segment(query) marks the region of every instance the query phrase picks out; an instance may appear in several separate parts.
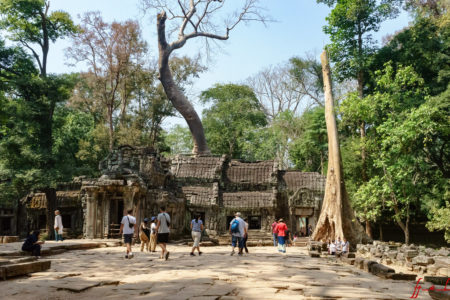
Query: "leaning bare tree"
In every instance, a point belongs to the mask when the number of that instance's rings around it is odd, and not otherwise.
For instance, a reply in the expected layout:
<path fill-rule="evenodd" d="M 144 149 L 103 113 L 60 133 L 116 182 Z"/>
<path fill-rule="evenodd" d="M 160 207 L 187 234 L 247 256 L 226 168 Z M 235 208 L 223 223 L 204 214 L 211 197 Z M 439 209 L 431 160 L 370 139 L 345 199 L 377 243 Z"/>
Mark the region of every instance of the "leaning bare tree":
<path fill-rule="evenodd" d="M 241 22 L 257 21 L 265 22 L 266 18 L 260 13 L 260 9 L 257 4 L 259 0 L 249 0 L 241 1 L 243 5 L 240 10 L 236 11 L 229 16 L 222 25 L 215 22 L 215 16 L 222 11 L 227 9 L 226 5 L 232 1 L 219 0 L 142 0 L 144 10 L 151 9 L 155 9 L 160 12 L 157 16 L 157 28 L 159 55 L 159 78 L 169 99 L 177 110 L 185 119 L 190 129 L 194 143 L 193 154 L 206 154 L 210 153 L 205 137 L 203 127 L 200 119 L 193 106 L 175 82 L 169 66 L 169 60 L 172 52 L 183 47 L 188 40 L 195 38 L 203 38 L 206 40 L 228 40 L 230 32 Z M 166 31 L 166 20 L 173 20 L 175 26 Z M 177 38 L 169 44 L 168 40 L 172 33 L 177 33 Z M 222 34 L 219 28 L 222 28 Z"/>
<path fill-rule="evenodd" d="M 348 239 L 352 245 L 368 240 L 363 228 L 356 220 L 348 198 L 345 186 L 339 146 L 338 133 L 335 119 L 330 70 L 326 51 L 324 51 L 321 56 L 322 69 L 324 82 L 325 104 L 325 115 L 328 138 L 328 144 L 329 156 L 327 176 L 324 199 L 320 216 L 312 237 L 313 240 L 323 240 L 321 241 L 333 240 L 339 237 Z"/>

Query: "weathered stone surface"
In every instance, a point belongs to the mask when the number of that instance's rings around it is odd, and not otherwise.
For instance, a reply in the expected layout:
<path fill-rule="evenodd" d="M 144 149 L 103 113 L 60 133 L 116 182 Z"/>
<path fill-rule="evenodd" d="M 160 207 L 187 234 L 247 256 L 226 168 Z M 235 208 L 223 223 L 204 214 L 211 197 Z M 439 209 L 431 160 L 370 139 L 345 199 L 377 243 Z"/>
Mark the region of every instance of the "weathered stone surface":
<path fill-rule="evenodd" d="M 101 243 L 81 243 L 79 244 L 75 244 L 67 245 L 64 247 L 68 250 L 77 250 L 86 249 L 99 248 Z"/>
<path fill-rule="evenodd" d="M 354 266 L 360 269 L 363 269 L 364 267 L 364 258 L 358 257 L 355 259 Z"/>
<path fill-rule="evenodd" d="M 417 276 L 416 274 L 412 274 L 394 273 L 388 273 L 385 278 L 387 279 L 398 280 L 415 281 L 415 280 Z"/>
<path fill-rule="evenodd" d="M 342 257 L 351 258 L 356 258 L 355 253 L 349 252 L 348 253 L 344 253 L 343 252 Z"/>
<path fill-rule="evenodd" d="M 424 281 L 432 283 L 436 285 L 441 285 L 446 286 L 444 285 L 448 284 L 446 285 L 450 287 L 450 278 L 446 276 L 424 276 Z"/>
<path fill-rule="evenodd" d="M 419 255 L 419 251 L 417 250 L 406 250 L 405 253 L 405 257 L 408 258 L 413 258 Z"/>
<path fill-rule="evenodd" d="M 9 278 L 36 272 L 44 271 L 50 268 L 52 262 L 48 261 L 36 261 L 34 262 L 28 262 L 16 264 L 8 265 L 1 267 L 0 268 L 4 269 L 6 278 Z"/>
<path fill-rule="evenodd" d="M 370 260 L 364 260 L 363 263 L 363 267 L 364 271 L 369 272 L 371 271 L 371 267 L 376 264 L 377 264 L 377 262 Z"/>
<path fill-rule="evenodd" d="M 442 257 L 436 256 L 438 257 L 434 257 L 435 264 L 440 267 L 450 267 L 450 257 Z"/>
<path fill-rule="evenodd" d="M 51 249 L 50 254 L 51 255 L 56 255 L 61 254 L 69 250 L 65 249 Z"/>
<path fill-rule="evenodd" d="M 420 255 L 418 256 L 413 258 L 412 261 L 412 262 L 414 265 L 425 266 L 432 264 L 434 264 L 434 259 L 430 257 L 428 257 L 424 255 Z"/>
<path fill-rule="evenodd" d="M 444 291 L 428 290 L 428 292 L 430 296 L 433 300 L 450 300 L 450 293 L 448 291 Z"/>
<path fill-rule="evenodd" d="M 443 248 L 439 249 L 436 253 L 438 254 L 436 255 L 443 256 L 445 257 L 450 255 L 450 251 L 448 249 Z"/>
<path fill-rule="evenodd" d="M 450 271 L 449 273 L 450 268 L 446 268 L 448 267 L 444 268 L 439 268 L 438 273 L 437 271 L 437 275 L 442 276 L 448 276 L 449 278 L 450 274 Z"/>
<path fill-rule="evenodd" d="M 309 251 L 310 258 L 311 257 L 320 257 L 320 253 L 317 251 Z"/>
<path fill-rule="evenodd" d="M 7 244 L 5 243 L 10 243 L 19 242 L 19 237 L 17 236 L 3 236 L 2 243 Z"/>
<path fill-rule="evenodd" d="M 385 278 L 388 273 L 395 273 L 395 270 L 381 264 L 372 264 L 370 267 L 370 273 L 380 277 Z"/>
<path fill-rule="evenodd" d="M 405 254 L 402 252 L 398 252 L 396 259 L 401 261 L 405 260 Z"/>
<path fill-rule="evenodd" d="M 355 258 L 353 258 L 341 257 L 341 261 L 347 264 L 354 265 L 355 262 Z"/>
<path fill-rule="evenodd" d="M 387 257 L 392 258 L 390 259 L 395 259 L 398 255 L 398 251 L 392 250 L 391 250 L 387 252 Z"/>

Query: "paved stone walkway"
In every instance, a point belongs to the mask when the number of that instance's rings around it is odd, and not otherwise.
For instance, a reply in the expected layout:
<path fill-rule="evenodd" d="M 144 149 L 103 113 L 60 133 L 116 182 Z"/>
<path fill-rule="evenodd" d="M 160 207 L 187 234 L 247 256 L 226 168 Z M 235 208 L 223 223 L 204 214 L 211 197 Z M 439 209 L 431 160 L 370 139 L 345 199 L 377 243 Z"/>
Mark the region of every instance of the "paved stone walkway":
<path fill-rule="evenodd" d="M 145 253 L 135 252 L 135 257 L 130 260 L 124 258 L 124 247 L 113 247 L 71 251 L 48 257 L 52 262 L 51 269 L 47 272 L 34 273 L 29 277 L 23 277 L 0 282 L 0 299 L 175 299 L 219 299 L 223 300 L 240 299 L 409 299 L 414 289 L 414 283 L 382 279 L 348 265 L 344 265 L 331 258 L 310 258 L 304 248 L 290 247 L 287 255 L 279 255 L 274 247 L 251 247 L 249 255 L 230 257 L 229 247 L 213 247 L 203 248 L 204 254 L 200 257 L 189 257 L 189 248 L 184 246 L 169 245 L 170 257 L 168 261 L 159 260 L 159 253 Z M 427 293 L 422 292 L 417 299 L 430 299 Z M 133 251 L 139 251 L 137 245 Z"/>

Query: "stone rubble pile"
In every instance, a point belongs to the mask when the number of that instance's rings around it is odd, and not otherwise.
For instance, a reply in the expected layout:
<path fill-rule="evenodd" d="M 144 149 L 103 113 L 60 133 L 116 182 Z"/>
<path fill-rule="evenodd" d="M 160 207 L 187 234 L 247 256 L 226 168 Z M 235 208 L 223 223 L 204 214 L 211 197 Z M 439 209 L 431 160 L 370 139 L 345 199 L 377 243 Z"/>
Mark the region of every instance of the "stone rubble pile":
<path fill-rule="evenodd" d="M 424 246 L 419 246 L 412 244 L 408 245 L 394 242 L 388 242 L 374 241 L 373 244 L 357 244 L 357 256 L 359 257 L 368 258 L 382 264 L 403 267 L 415 273 L 422 274 L 444 276 L 450 277 L 450 249 L 445 247 L 438 249 L 427 248 Z"/>

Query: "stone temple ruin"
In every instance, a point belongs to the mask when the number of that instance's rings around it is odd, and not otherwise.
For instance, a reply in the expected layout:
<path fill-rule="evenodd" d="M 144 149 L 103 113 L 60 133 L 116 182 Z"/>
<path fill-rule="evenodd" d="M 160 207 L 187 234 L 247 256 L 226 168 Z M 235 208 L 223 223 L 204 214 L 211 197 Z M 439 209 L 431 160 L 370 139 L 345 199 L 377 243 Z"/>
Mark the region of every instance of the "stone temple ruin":
<path fill-rule="evenodd" d="M 228 226 L 235 212 L 239 211 L 249 219 L 249 230 L 270 235 L 271 225 L 275 218 L 284 217 L 292 232 L 306 233 L 306 227 L 310 224 L 314 225 L 319 216 L 325 185 L 325 177 L 317 173 L 279 170 L 278 164 L 274 161 L 245 162 L 228 158 L 227 156 L 197 156 L 181 155 L 171 158 L 165 158 L 147 148 L 135 148 L 128 146 L 121 146 L 100 163 L 101 177 L 94 179 L 79 177 L 72 182 L 59 185 L 56 194 L 56 203 L 49 206 L 44 193 L 33 193 L 22 199 L 19 211 L 19 219 L 28 221 L 18 230 L 22 234 L 33 228 L 46 228 L 47 206 L 56 207 L 61 211 L 66 234 L 72 237 L 99 238 L 111 238 L 118 237 L 118 228 L 124 209 L 132 208 L 140 223 L 144 217 L 156 216 L 160 205 L 165 205 L 172 219 L 171 226 L 171 236 L 181 236 L 189 232 L 189 223 L 194 214 L 200 214 L 204 220 L 207 234 L 211 237 L 217 237 L 227 233 Z"/>

